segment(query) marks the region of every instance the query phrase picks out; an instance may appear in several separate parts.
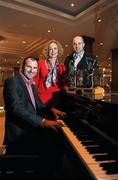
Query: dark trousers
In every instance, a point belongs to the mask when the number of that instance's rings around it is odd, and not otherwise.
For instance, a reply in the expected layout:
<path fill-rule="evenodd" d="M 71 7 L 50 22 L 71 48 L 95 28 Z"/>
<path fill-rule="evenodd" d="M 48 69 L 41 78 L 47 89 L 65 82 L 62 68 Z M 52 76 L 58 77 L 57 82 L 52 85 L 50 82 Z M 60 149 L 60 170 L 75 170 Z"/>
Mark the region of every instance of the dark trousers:
<path fill-rule="evenodd" d="M 6 154 L 11 155 L 38 155 L 39 157 L 40 162 L 38 163 L 40 164 L 39 167 L 41 167 L 43 172 L 43 168 L 45 173 L 57 171 L 62 168 L 63 158 L 65 149 L 64 146 L 63 138 L 62 138 L 60 133 L 58 133 L 53 130 L 49 128 L 41 128 L 32 132 L 32 131 L 26 134 L 18 139 L 14 142 L 8 145 L 7 144 Z"/>

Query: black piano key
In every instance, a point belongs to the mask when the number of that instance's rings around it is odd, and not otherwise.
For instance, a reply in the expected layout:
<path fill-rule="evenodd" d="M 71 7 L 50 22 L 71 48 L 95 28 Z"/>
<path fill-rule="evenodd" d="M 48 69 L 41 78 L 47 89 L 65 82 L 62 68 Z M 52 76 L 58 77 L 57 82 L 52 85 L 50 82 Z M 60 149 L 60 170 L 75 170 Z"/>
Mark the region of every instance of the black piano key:
<path fill-rule="evenodd" d="M 91 140 L 88 140 L 80 142 L 84 145 L 83 146 L 93 145 L 97 145 L 96 141 Z"/>
<path fill-rule="evenodd" d="M 117 159 L 118 161 L 118 153 L 117 155 L 111 154 L 100 154 L 98 155 L 93 155 L 93 158 L 97 161 L 103 161 L 116 160 Z"/>
<path fill-rule="evenodd" d="M 96 162 L 97 161 L 99 163 L 103 170 L 104 171 L 108 174 L 114 174 L 118 173 L 118 164 L 116 163 L 107 163 L 109 161 L 116 160 L 118 160 L 118 155 L 117 148 L 115 147 L 102 136 L 95 132 L 93 130 L 80 125 L 81 126 L 79 126 L 75 124 L 69 126 L 71 130 L 85 148 L 89 153 L 90 154 L 92 155 Z M 102 161 L 107 162 L 105 163 L 101 163 L 101 161 L 104 162 Z M 98 154 L 100 155 L 97 155 Z M 106 154 L 108 155 L 105 155 Z"/>
<path fill-rule="evenodd" d="M 114 174 L 118 173 L 118 161 L 114 162 L 102 163 L 100 165 L 105 172 L 106 170 L 106 174 Z"/>
<path fill-rule="evenodd" d="M 97 161 L 104 161 L 107 160 L 105 161 L 109 160 L 107 161 L 112 160 L 118 160 L 118 153 L 109 153 L 107 154 L 103 154 L 93 155 L 93 158 Z"/>
<path fill-rule="evenodd" d="M 102 146 L 94 146 L 96 147 L 92 146 L 88 146 L 84 147 L 92 154 L 101 153 L 107 153 L 114 152 L 115 154 L 116 150 L 112 147 Z"/>

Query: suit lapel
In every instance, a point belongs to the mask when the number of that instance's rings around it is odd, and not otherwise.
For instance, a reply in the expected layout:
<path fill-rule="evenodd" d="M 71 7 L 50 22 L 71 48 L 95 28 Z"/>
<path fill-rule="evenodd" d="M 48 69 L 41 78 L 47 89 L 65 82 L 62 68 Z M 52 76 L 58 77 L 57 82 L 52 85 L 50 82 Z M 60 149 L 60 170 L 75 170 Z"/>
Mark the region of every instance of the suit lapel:
<path fill-rule="evenodd" d="M 36 88 L 34 84 L 32 84 L 32 88 L 35 100 L 35 104 L 37 107 L 37 102 L 39 105 L 40 100 L 38 96 Z"/>
<path fill-rule="evenodd" d="M 18 75 L 18 82 L 20 83 L 23 88 L 24 92 L 28 98 L 31 103 L 32 103 L 29 93 L 28 91 L 25 83 L 21 76 L 22 75 Z M 34 105 L 32 104 L 33 106 L 34 108 Z"/>

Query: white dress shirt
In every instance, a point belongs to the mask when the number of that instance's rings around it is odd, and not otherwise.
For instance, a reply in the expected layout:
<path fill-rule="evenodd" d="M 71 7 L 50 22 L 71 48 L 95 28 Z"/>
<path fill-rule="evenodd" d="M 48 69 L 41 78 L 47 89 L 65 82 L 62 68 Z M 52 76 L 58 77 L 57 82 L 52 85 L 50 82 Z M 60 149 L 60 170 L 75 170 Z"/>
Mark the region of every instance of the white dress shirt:
<path fill-rule="evenodd" d="M 76 70 L 78 64 L 81 60 L 84 54 L 84 51 L 82 51 L 82 52 L 77 54 L 77 58 L 75 59 L 74 66 Z"/>

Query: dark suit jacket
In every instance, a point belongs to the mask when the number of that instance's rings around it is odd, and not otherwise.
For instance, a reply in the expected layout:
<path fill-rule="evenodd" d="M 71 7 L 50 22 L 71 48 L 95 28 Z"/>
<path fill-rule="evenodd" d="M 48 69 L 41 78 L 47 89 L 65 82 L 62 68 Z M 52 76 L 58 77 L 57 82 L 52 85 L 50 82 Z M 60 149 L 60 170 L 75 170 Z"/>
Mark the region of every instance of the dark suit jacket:
<path fill-rule="evenodd" d="M 91 81 L 91 77 L 89 75 L 92 73 L 93 69 L 98 68 L 97 62 L 95 58 L 96 57 L 90 54 L 87 54 L 85 51 L 84 54 L 82 58 L 78 64 L 77 66 L 77 70 L 76 70 L 79 74 L 80 70 L 83 71 L 83 87 L 91 87 L 92 83 Z M 74 64 L 74 51 L 71 55 L 66 58 L 64 63 L 66 67 L 67 75 L 67 77 L 68 79 L 73 76 Z"/>
<path fill-rule="evenodd" d="M 15 156 L 17 159 L 17 155 L 29 155 L 33 154 L 34 155 L 38 155 L 38 159 L 34 161 L 35 160 L 31 161 L 28 160 L 26 164 L 26 160 L 24 160 L 25 164 L 29 166 L 31 164 L 27 164 L 32 162 L 31 166 L 33 167 L 34 166 L 40 170 L 40 173 L 45 170 L 46 173 L 50 171 L 51 168 L 51 171 L 58 166 L 62 158 L 63 152 L 63 144 L 62 137 L 56 132 L 50 128 L 43 127 L 40 127 L 40 124 L 43 118 L 43 117 L 47 117 L 47 115 L 52 117 L 51 111 L 46 106 L 41 103 L 38 97 L 37 92 L 34 85 L 32 85 L 32 87 L 36 103 L 36 110 L 34 107 L 31 100 L 26 86 L 23 79 L 22 79 L 21 75 L 18 75 L 14 77 L 5 81 L 4 88 L 4 93 L 5 111 L 6 115 L 5 134 L 5 139 L 4 144 L 6 144 L 6 154 L 9 155 Z M 18 162 L 23 162 L 23 159 L 22 161 L 18 161 Z M 18 167 L 18 164 L 16 164 L 16 167 Z M 43 172 L 43 177 L 45 177 L 44 174 Z M 20 164 L 21 167 L 21 163 Z"/>
<path fill-rule="evenodd" d="M 48 110 L 45 105 L 42 104 L 39 99 L 35 86 L 33 84 L 32 87 L 36 103 L 36 108 L 34 108 L 34 107 L 31 100 L 26 86 L 23 79 L 22 79 L 21 75 L 18 75 L 14 77 L 5 81 L 3 94 L 4 98 L 5 106 L 6 119 L 5 128 L 5 135 L 4 144 L 8 145 L 12 143 L 12 144 L 19 141 L 23 140 L 24 138 L 29 136 L 32 132 L 35 133 L 38 128 L 42 129 L 40 126 L 42 119 L 44 118 L 45 114 L 43 114 L 44 116 L 41 114 L 47 112 Z"/>

